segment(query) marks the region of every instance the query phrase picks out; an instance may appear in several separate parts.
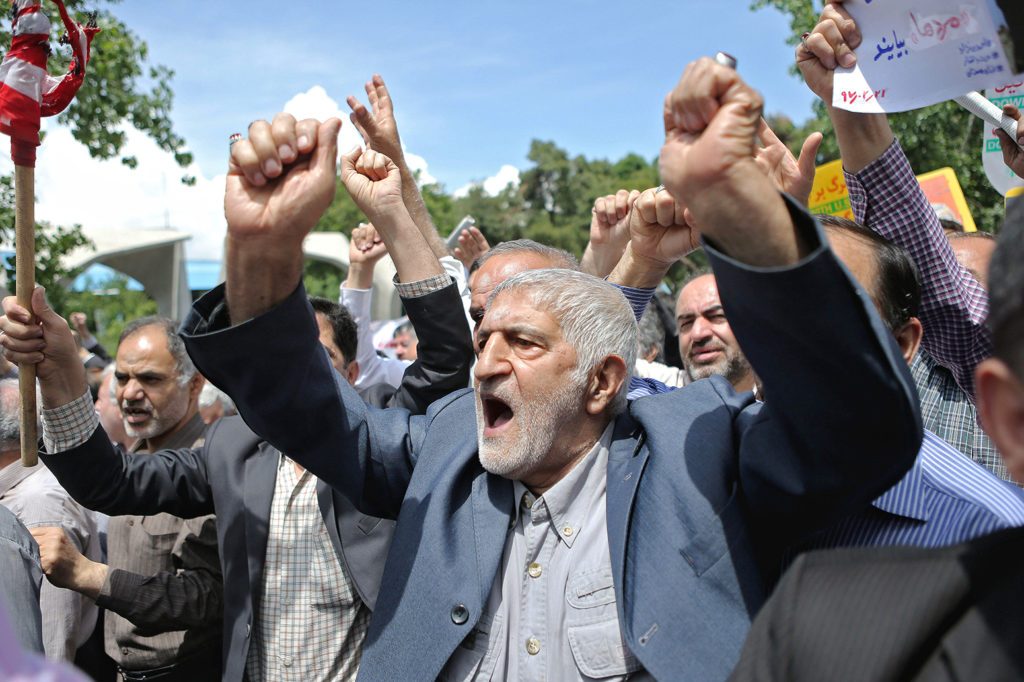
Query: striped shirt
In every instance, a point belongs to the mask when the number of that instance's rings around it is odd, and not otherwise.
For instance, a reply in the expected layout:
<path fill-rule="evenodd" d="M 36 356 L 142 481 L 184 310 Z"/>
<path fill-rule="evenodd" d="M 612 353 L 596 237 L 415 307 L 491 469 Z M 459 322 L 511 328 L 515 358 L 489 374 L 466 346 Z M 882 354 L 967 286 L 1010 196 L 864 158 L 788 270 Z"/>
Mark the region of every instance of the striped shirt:
<path fill-rule="evenodd" d="M 666 392 L 675 389 L 657 380 L 633 375 L 631 377 L 626 399 L 631 400 L 642 397 Z M 631 307 L 638 322 L 655 291 L 655 288 L 635 288 L 614 284 L 624 295 Z"/>
<path fill-rule="evenodd" d="M 852 514 L 811 536 L 788 552 L 789 560 L 804 550 L 854 546 L 880 546 L 901 545 L 936 547 L 958 543 L 1005 528 L 1024 525 L 1024 491 L 998 479 L 985 469 L 971 461 L 934 434 L 926 430 L 920 451 L 912 467 L 902 479 L 862 511 Z"/>

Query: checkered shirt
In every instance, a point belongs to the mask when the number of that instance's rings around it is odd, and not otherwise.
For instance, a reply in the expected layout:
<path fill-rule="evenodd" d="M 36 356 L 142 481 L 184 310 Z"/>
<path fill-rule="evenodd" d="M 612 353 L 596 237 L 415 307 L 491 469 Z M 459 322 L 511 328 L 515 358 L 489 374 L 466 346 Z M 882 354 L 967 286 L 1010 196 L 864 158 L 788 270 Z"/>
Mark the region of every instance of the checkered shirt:
<path fill-rule="evenodd" d="M 64 452 L 82 444 L 90 437 L 99 425 L 99 421 L 91 395 L 88 390 L 82 396 L 60 407 L 42 410 L 43 441 L 46 451 L 50 453 Z"/>
<path fill-rule="evenodd" d="M 951 372 L 934 361 L 924 350 L 915 357 L 910 368 L 918 389 L 923 426 L 1003 480 L 1011 480 L 1002 458 L 979 424 L 975 406 L 956 382 Z"/>
<path fill-rule="evenodd" d="M 991 336 L 983 324 L 988 314 L 988 293 L 957 260 L 935 213 L 923 192 L 898 142 L 894 141 L 880 157 L 856 174 L 844 174 L 856 220 L 908 251 L 920 268 L 922 293 L 919 317 L 924 328 L 922 347 L 940 364 L 950 369 L 959 385 L 973 401 L 974 391 L 973 373 L 977 364 L 992 354 Z"/>
<path fill-rule="evenodd" d="M 453 280 L 447 273 L 442 273 L 425 279 L 407 283 L 398 281 L 398 275 L 395 275 L 394 282 L 396 289 L 401 297 L 406 298 L 412 298 L 421 297 L 442 289 L 450 285 Z"/>
<path fill-rule="evenodd" d="M 330 540 L 317 500 L 317 479 L 306 470 L 298 475 L 292 461 L 281 455 L 271 509 L 263 576 L 253 636 L 246 663 L 246 673 L 250 682 L 311 682 L 355 679 L 371 614 L 362 603 Z"/>

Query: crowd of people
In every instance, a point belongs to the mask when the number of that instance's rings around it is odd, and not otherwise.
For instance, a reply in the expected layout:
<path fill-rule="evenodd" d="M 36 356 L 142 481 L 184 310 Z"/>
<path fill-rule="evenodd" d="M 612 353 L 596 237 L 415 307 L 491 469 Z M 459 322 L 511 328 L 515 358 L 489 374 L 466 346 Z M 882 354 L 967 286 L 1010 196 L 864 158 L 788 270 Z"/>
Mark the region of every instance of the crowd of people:
<path fill-rule="evenodd" d="M 110 358 L 79 313 L 63 320 L 36 289 L 30 311 L 11 298 L 3 300 L 0 400 L 0 662 L 0 678 L 79 679 L 63 660 L 98 680 L 641 680 L 791 680 L 1020 679 L 1024 478 L 1024 204 L 1011 209 L 997 240 L 966 234 L 928 202 L 885 116 L 831 108 L 832 71 L 856 49 L 860 35 L 840 0 L 832 0 L 795 53 L 804 80 L 830 109 L 856 221 L 807 212 L 819 133 L 794 157 L 765 124 L 760 95 L 736 70 L 709 57 L 690 64 L 664 103 L 665 139 L 659 162 L 662 186 L 597 198 L 584 256 L 525 239 L 491 245 L 475 226 L 463 232 L 451 254 L 432 221 L 403 154 L 390 94 L 379 75 L 365 86 L 369 107 L 349 96 L 352 118 L 366 144 L 340 154 L 340 181 L 370 222 L 352 232 L 349 272 L 336 300 L 306 296 L 301 243 L 333 199 L 339 163 L 338 119 L 256 121 L 230 148 L 224 283 L 197 300 L 182 325 L 160 316 L 131 321 Z M 389 254 L 407 319 L 390 332 L 397 358 L 376 353 L 369 324 L 373 268 Z M 35 365 L 41 409 L 41 464 L 20 466 L 18 387 L 12 362 Z M 655 295 L 671 265 L 703 248 L 711 268 L 691 273 L 672 302 Z M 998 131 L 1008 167 L 1024 176 L 1024 124 L 1016 111 L 1020 141 Z"/>

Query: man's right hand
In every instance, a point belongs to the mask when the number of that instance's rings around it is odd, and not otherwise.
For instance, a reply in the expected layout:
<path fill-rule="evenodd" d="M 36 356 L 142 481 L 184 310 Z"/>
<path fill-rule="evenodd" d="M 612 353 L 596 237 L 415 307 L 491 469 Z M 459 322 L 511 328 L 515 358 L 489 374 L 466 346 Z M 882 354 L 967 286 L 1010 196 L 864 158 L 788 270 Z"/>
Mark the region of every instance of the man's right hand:
<path fill-rule="evenodd" d="M 995 134 L 1000 139 L 1004 162 L 1018 177 L 1024 177 L 1024 152 L 1019 145 L 1024 143 L 1024 118 L 1016 107 L 1012 105 L 1006 105 L 1002 112 L 1017 121 L 1017 141 L 1011 140 L 1009 135 L 1001 129 L 995 129 Z"/>
<path fill-rule="evenodd" d="M 843 0 L 831 0 L 825 4 L 818 23 L 805 40 L 806 48 L 803 42 L 796 47 L 796 62 L 809 88 L 828 105 L 832 104 L 834 70 L 839 66 L 850 67 L 856 63 L 856 57 L 853 52 L 861 43 L 862 37 L 854 21 L 842 4 Z"/>
<path fill-rule="evenodd" d="M 590 229 L 590 239 L 581 262 L 581 271 L 603 278 L 608 275 L 622 256 L 630 237 L 630 210 L 640 193 L 638 190 L 628 191 L 623 189 L 614 194 L 596 198 L 592 211 L 592 219 Z"/>
<path fill-rule="evenodd" d="M 4 316 L 0 318 L 0 343 L 3 347 L 5 356 L 10 362 L 36 365 L 36 374 L 42 392 L 43 406 L 50 409 L 64 405 L 82 396 L 87 390 L 86 374 L 68 323 L 47 305 L 43 288 L 37 286 L 32 295 L 32 309 L 36 319 L 30 323 L 28 310 L 18 304 L 16 297 L 10 296 L 3 299 L 2 304 Z"/>
<path fill-rule="evenodd" d="M 236 142 L 231 146 L 230 163 L 226 182 L 225 213 L 229 238 L 238 241 L 258 240 L 262 243 L 275 243 L 285 248 L 301 250 L 302 241 L 319 220 L 334 197 L 337 153 L 337 139 L 341 124 L 335 117 L 323 123 L 308 119 L 298 122 L 290 114 L 282 113 L 275 116 L 272 124 L 265 121 L 254 121 L 249 128 L 249 137 Z"/>

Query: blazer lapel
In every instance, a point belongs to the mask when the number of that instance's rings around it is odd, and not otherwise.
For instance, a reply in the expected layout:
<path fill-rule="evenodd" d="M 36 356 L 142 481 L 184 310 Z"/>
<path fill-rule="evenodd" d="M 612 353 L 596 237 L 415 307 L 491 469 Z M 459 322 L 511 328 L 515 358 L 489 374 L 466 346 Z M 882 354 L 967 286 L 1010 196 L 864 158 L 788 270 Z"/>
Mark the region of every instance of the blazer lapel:
<path fill-rule="evenodd" d="M 244 479 L 245 531 L 250 584 L 253 603 L 257 603 L 261 597 L 262 577 L 269 531 L 269 523 L 280 453 L 268 444 L 261 443 L 256 454 L 246 460 Z"/>
<path fill-rule="evenodd" d="M 629 609 L 625 603 L 624 579 L 626 550 L 633 503 L 642 473 L 649 456 L 642 427 L 626 414 L 619 416 L 615 425 L 608 461 L 606 505 L 607 529 L 615 592 L 619 596 L 618 601 L 620 624 L 628 642 L 633 634 L 627 631 L 632 625 L 631 619 L 623 617 Z"/>
<path fill-rule="evenodd" d="M 492 586 L 493 578 L 498 572 L 515 502 L 513 498 L 513 486 L 510 480 L 491 474 L 487 474 L 474 477 L 472 489 L 474 535 L 478 572 L 478 593 L 481 599 L 481 606 L 485 606 Z"/>

